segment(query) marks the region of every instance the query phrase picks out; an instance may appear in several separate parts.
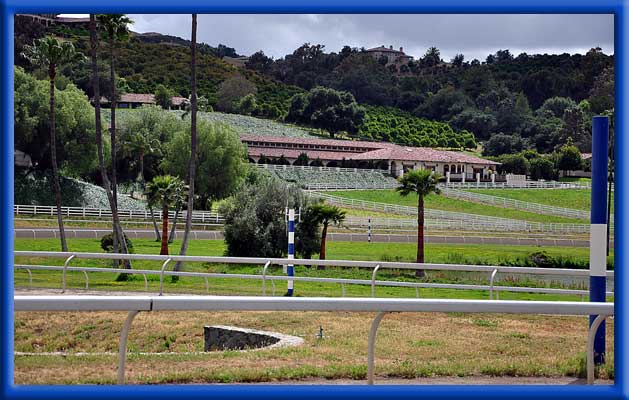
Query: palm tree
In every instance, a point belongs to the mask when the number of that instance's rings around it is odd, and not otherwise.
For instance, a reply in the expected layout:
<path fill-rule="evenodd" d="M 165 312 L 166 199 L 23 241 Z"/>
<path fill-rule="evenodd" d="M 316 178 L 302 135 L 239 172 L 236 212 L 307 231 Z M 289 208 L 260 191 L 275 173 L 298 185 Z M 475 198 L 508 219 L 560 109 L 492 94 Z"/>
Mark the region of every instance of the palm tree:
<path fill-rule="evenodd" d="M 185 201 L 186 184 L 181 179 L 168 175 L 154 177 L 152 181 L 148 183 L 146 192 L 148 203 L 152 206 L 159 207 L 162 211 L 162 235 L 160 255 L 168 255 L 168 230 L 169 208 L 174 205 Z"/>
<path fill-rule="evenodd" d="M 418 196 L 418 204 L 417 219 L 418 231 L 416 263 L 425 263 L 424 252 L 424 197 L 431 193 L 441 193 L 437 186 L 438 180 L 438 176 L 431 170 L 426 169 L 422 170 L 411 170 L 398 179 L 400 186 L 396 189 L 403 197 L 415 192 Z M 422 277 L 426 276 L 424 270 L 416 270 L 416 277 Z"/>
<path fill-rule="evenodd" d="M 48 69 L 48 75 L 50 83 L 50 108 L 49 112 L 50 126 L 50 137 L 51 161 L 53 176 L 53 183 L 62 251 L 68 251 L 63 222 L 61 207 L 61 194 L 60 181 L 57 162 L 56 148 L 57 144 L 55 129 L 55 82 L 57 67 L 65 64 L 69 64 L 81 61 L 85 59 L 82 53 L 76 51 L 71 42 L 61 42 L 52 36 L 48 36 L 40 39 L 35 40 L 32 46 L 26 45 L 22 56 L 34 65 Z"/>
<path fill-rule="evenodd" d="M 321 203 L 311 206 L 311 214 L 314 221 L 323 225 L 321 241 L 320 258 L 321 260 L 325 260 L 326 256 L 325 251 L 327 231 L 329 224 L 339 225 L 345 218 L 346 212 L 335 206 L 328 205 Z M 319 266 L 318 269 L 325 269 L 325 266 Z"/>
<path fill-rule="evenodd" d="M 197 21 L 197 14 L 192 14 L 191 39 L 191 93 L 190 97 L 191 119 L 191 156 L 189 162 L 188 184 L 189 190 L 186 217 L 186 221 L 182 243 L 180 251 L 180 255 L 185 255 L 187 251 L 189 236 L 192 225 L 192 217 L 194 197 L 194 184 L 196 176 L 197 148 L 197 94 L 196 71 L 196 51 Z M 174 268 L 175 272 L 181 270 L 181 262 L 177 262 Z"/>
<path fill-rule="evenodd" d="M 124 152 L 129 156 L 133 156 L 137 155 L 137 161 L 139 169 L 138 175 L 136 179 L 140 184 L 143 190 L 146 191 L 146 183 L 144 175 L 144 158 L 146 155 L 161 154 L 161 144 L 158 138 L 148 129 L 144 127 L 132 132 L 127 132 L 122 139 L 122 147 Z M 149 205 L 149 210 L 154 228 L 156 237 L 156 241 L 161 241 L 161 237 L 153 213 L 153 209 Z"/>
<path fill-rule="evenodd" d="M 90 37 L 90 47 L 92 70 L 92 86 L 94 97 L 95 119 L 95 131 L 99 168 L 102 181 L 102 185 L 106 193 L 112 214 L 113 235 L 114 243 L 114 251 L 118 251 L 116 243 L 120 244 L 120 251 L 127 255 L 128 251 L 125 240 L 118 240 L 118 238 L 124 238 L 120 223 L 114 196 L 112 192 L 110 182 L 106 171 L 103 154 L 102 131 L 100 99 L 100 86 L 98 68 L 98 40 L 96 24 L 96 18 L 94 14 L 90 14 L 90 21 L 89 25 Z M 125 268 L 131 269 L 131 264 L 127 259 L 123 261 Z"/>
<path fill-rule="evenodd" d="M 113 205 L 117 210 L 118 205 L 117 196 L 117 154 L 116 131 L 116 98 L 115 63 L 114 50 L 116 41 L 127 41 L 129 36 L 128 24 L 133 24 L 132 20 L 123 14 L 100 14 L 96 16 L 100 28 L 106 31 L 108 37 L 110 58 L 110 75 L 111 91 L 109 95 L 110 99 L 110 105 L 111 119 L 110 123 L 112 168 L 111 184 L 111 188 L 113 195 Z M 122 232 L 122 228 L 119 221 L 117 212 L 112 209 L 112 215 L 116 215 L 113 221 L 114 229 L 113 241 L 115 253 L 118 249 L 118 243 L 120 243 L 123 253 L 127 253 L 126 244 L 121 235 L 119 237 L 118 232 Z"/>

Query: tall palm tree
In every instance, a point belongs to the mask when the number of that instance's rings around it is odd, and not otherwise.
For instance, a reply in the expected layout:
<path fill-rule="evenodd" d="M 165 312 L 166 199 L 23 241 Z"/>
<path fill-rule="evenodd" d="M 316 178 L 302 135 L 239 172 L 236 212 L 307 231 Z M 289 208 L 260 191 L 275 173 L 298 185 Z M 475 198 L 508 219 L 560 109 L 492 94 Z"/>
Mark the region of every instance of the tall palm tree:
<path fill-rule="evenodd" d="M 92 85 L 94 97 L 95 119 L 95 131 L 99 168 L 102 181 L 102 185 L 106 193 L 112 211 L 113 229 L 113 238 L 124 238 L 121 227 L 119 223 L 119 218 L 109 179 L 106 171 L 103 154 L 102 131 L 100 99 L 100 91 L 98 67 L 98 40 L 96 22 L 96 18 L 94 14 L 90 14 L 90 21 L 89 25 L 92 72 Z M 117 240 L 123 253 L 128 253 L 128 251 L 125 240 Z M 126 268 L 130 269 L 132 264 L 126 259 L 123 263 Z M 116 246 L 113 251 L 117 251 Z"/>
<path fill-rule="evenodd" d="M 62 251 L 68 251 L 61 209 L 61 192 L 56 150 L 57 144 L 55 129 L 55 81 L 57 68 L 64 64 L 69 64 L 81 61 L 85 59 L 82 53 L 76 51 L 71 42 L 61 42 L 52 36 L 48 36 L 40 39 L 35 40 L 32 46 L 26 45 L 22 56 L 34 65 L 48 69 L 48 75 L 50 83 L 50 108 L 49 112 L 50 126 L 50 137 L 51 159 L 55 199 Z"/>
<path fill-rule="evenodd" d="M 168 255 L 168 228 L 169 210 L 171 206 L 185 201 L 186 184 L 181 179 L 168 175 L 154 177 L 152 181 L 147 186 L 147 190 L 146 194 L 148 202 L 151 206 L 159 207 L 162 211 L 162 235 L 160 255 Z"/>
<path fill-rule="evenodd" d="M 312 206 L 310 211 L 314 221 L 323 225 L 321 241 L 320 258 L 321 260 L 325 260 L 326 256 L 326 237 L 329 224 L 339 225 L 345 218 L 346 212 L 335 206 L 327 205 L 323 203 L 319 203 Z M 325 266 L 319 266 L 318 269 L 325 269 Z"/>
<path fill-rule="evenodd" d="M 180 255 L 185 255 L 187 251 L 189 236 L 192 225 L 192 217 L 194 197 L 194 184 L 196 176 L 197 150 L 197 93 L 196 70 L 196 51 L 197 21 L 197 14 L 192 14 L 191 39 L 191 93 L 190 97 L 191 119 L 191 156 L 189 162 L 188 184 L 189 190 L 184 234 L 180 251 Z M 174 268 L 175 272 L 181 270 L 181 262 L 177 262 Z"/>
<path fill-rule="evenodd" d="M 431 170 L 425 169 L 423 170 L 411 170 L 398 179 L 400 186 L 395 189 L 403 196 L 407 196 L 412 193 L 416 193 L 418 197 L 417 226 L 418 224 L 417 239 L 417 250 L 416 263 L 425 263 L 424 250 L 424 226 L 425 220 L 424 201 L 424 197 L 431 193 L 441 193 L 437 186 L 438 180 L 438 176 Z M 416 277 L 422 277 L 426 276 L 424 270 L 416 270 Z"/>
<path fill-rule="evenodd" d="M 134 24 L 132 20 L 123 14 L 100 14 L 96 16 L 100 28 L 106 32 L 108 37 L 110 62 L 110 82 L 111 91 L 109 95 L 110 99 L 110 105 L 111 119 L 110 123 L 112 168 L 111 183 L 111 188 L 113 195 L 113 206 L 117 209 L 118 205 L 117 196 L 117 152 L 116 129 L 116 102 L 115 59 L 114 55 L 115 43 L 128 40 L 129 35 L 128 24 Z M 118 252 L 118 245 L 119 243 L 123 253 L 128 253 L 125 241 L 122 235 L 118 236 L 118 232 L 122 232 L 122 228 L 117 214 L 112 211 L 112 215 L 116 215 L 113 221 L 114 229 L 113 241 L 114 243 L 114 252 Z"/>

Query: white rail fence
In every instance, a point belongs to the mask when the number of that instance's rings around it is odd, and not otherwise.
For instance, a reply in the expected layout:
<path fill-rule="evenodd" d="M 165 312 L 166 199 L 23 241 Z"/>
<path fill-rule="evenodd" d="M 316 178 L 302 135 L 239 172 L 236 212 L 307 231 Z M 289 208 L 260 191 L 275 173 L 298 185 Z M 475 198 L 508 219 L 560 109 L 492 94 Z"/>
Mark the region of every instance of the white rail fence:
<path fill-rule="evenodd" d="M 61 207 L 62 215 L 68 217 L 111 218 L 111 209 L 76 207 L 67 207 Z M 14 205 L 14 215 L 42 215 L 57 216 L 57 211 L 56 206 L 24 205 Z M 224 218 L 216 212 L 202 211 L 193 211 L 192 216 L 193 221 L 204 223 L 224 223 Z M 119 209 L 118 211 L 120 218 L 133 219 L 142 219 L 146 220 L 151 219 L 151 214 L 149 210 L 131 209 Z M 183 210 L 177 215 L 180 221 L 185 220 L 188 211 Z M 154 210 L 153 215 L 157 220 L 161 220 L 161 211 Z M 169 218 L 174 218 L 176 212 L 172 210 L 169 213 Z"/>
<path fill-rule="evenodd" d="M 585 210 L 579 210 L 528 202 L 507 198 L 447 188 L 443 188 L 441 193 L 446 197 L 489 205 L 494 205 L 500 207 L 525 211 L 540 214 L 558 216 L 569 218 L 588 220 L 590 216 L 590 212 Z"/>
<path fill-rule="evenodd" d="M 149 255 L 141 254 L 83 253 L 69 252 L 14 251 L 14 257 L 60 258 L 65 259 L 64 266 L 47 266 L 16 264 L 14 268 L 28 271 L 30 286 L 32 286 L 32 270 L 62 270 L 62 292 L 66 291 L 66 276 L 68 271 L 83 272 L 85 279 L 85 288 L 89 288 L 88 272 L 140 274 L 144 275 L 145 289 L 149 290 L 146 275 L 160 274 L 160 295 L 163 294 L 163 282 L 165 276 L 187 276 L 203 278 L 208 290 L 208 278 L 251 279 L 262 281 L 262 292 L 266 295 L 266 280 L 289 280 L 287 276 L 271 276 L 266 274 L 270 265 L 296 265 L 363 268 L 372 270 L 372 280 L 304 277 L 293 277 L 295 281 L 323 282 L 344 284 L 370 285 L 373 298 L 375 294 L 375 286 L 415 287 L 417 296 L 419 296 L 418 288 L 431 288 L 473 290 L 489 290 L 489 298 L 492 299 L 494 291 L 544 293 L 548 294 L 587 295 L 588 291 L 578 290 L 547 288 L 495 286 L 497 274 L 508 276 L 529 275 L 540 279 L 555 278 L 588 278 L 589 270 L 495 266 L 451 264 L 358 261 L 340 260 L 327 260 L 267 258 Z M 397 281 L 376 281 L 377 273 L 381 269 L 433 270 L 475 272 L 488 274 L 489 285 L 452 284 L 439 284 Z M 202 272 L 167 271 L 169 264 L 177 261 L 234 265 L 243 264 L 263 266 L 262 275 L 201 273 Z M 79 259 L 121 259 L 155 261 L 163 263 L 160 270 L 117 269 L 94 267 L 70 267 L 70 261 Z M 614 271 L 607 271 L 607 278 L 613 282 Z M 613 297 L 613 291 L 607 294 Z M 342 286 L 343 295 L 346 291 Z"/>
<path fill-rule="evenodd" d="M 460 219 L 462 220 L 434 219 L 430 218 L 425 220 L 425 227 L 428 229 L 440 230 L 451 229 L 455 230 L 517 232 L 530 232 L 564 234 L 587 234 L 590 230 L 590 224 L 562 223 L 539 223 L 515 220 L 497 221 L 490 220 L 486 221 Z M 417 227 L 417 220 L 413 219 L 374 217 L 355 217 L 351 216 L 346 218 L 341 225 L 354 228 L 368 228 L 369 224 L 374 229 L 386 229 L 390 230 L 397 229 L 401 230 L 406 229 L 412 229 Z M 613 232 L 613 225 L 610 230 Z"/>
<path fill-rule="evenodd" d="M 536 181 L 528 180 L 521 182 L 513 182 L 509 183 L 503 182 L 482 182 L 478 183 L 474 179 L 473 181 L 461 182 L 442 183 L 438 186 L 459 189 L 518 189 L 516 188 L 525 189 L 578 189 L 591 190 L 591 184 L 587 182 L 576 182 L 572 183 L 568 182 L 546 181 Z M 612 183 L 612 191 L 614 186 Z"/>
<path fill-rule="evenodd" d="M 393 189 L 399 186 L 395 181 L 391 182 L 392 183 L 375 182 L 370 183 L 370 184 L 346 182 L 328 183 L 311 183 L 303 184 L 303 187 L 307 190 L 327 191 L 346 190 L 384 190 Z"/>
<path fill-rule="evenodd" d="M 375 343 L 377 330 L 382 319 L 386 314 L 394 312 L 439 312 L 494 313 L 597 316 L 588 332 L 588 338 L 586 346 L 587 376 L 588 385 L 594 383 L 594 370 L 593 343 L 596 332 L 601 323 L 607 318 L 614 315 L 614 303 L 545 302 L 531 301 L 508 301 L 424 299 L 317 298 L 290 298 L 227 296 L 14 296 L 15 312 L 50 311 L 68 312 L 81 311 L 127 311 L 127 316 L 121 331 L 119 345 L 117 375 L 117 384 L 125 384 L 125 368 L 127 352 L 127 341 L 133 320 L 139 312 L 180 311 L 270 311 L 297 312 L 310 311 L 333 312 L 376 312 L 377 314 L 371 325 L 368 339 L 367 380 L 368 384 L 374 384 L 375 368 Z"/>

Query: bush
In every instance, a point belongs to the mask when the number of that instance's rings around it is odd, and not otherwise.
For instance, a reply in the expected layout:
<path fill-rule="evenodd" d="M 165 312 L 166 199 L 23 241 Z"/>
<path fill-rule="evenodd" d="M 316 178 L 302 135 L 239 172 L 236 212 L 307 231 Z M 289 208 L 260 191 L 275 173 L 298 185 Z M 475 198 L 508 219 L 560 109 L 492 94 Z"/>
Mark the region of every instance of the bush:
<path fill-rule="evenodd" d="M 101 244 L 101 248 L 105 251 L 109 253 L 113 252 L 113 233 L 108 233 L 102 237 L 100 242 Z M 127 246 L 128 251 L 129 249 L 129 253 L 132 253 L 133 245 L 131 241 L 127 236 L 125 233 L 124 236 Z"/>

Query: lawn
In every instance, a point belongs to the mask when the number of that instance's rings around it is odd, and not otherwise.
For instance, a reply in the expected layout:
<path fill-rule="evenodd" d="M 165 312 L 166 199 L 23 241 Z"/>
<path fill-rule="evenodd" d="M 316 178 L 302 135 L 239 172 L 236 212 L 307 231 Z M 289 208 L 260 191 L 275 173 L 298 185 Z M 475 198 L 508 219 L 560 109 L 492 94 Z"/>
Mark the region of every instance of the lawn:
<path fill-rule="evenodd" d="M 480 193 L 500 197 L 502 197 L 529 202 L 582 210 L 590 210 L 591 190 L 571 189 L 469 189 L 467 191 Z M 613 192 L 612 194 L 612 212 L 613 210 Z"/>
<path fill-rule="evenodd" d="M 426 248 L 426 261 L 430 263 L 480 264 L 489 265 L 525 265 L 529 254 L 543 250 L 549 256 L 563 261 L 565 267 L 586 267 L 588 262 L 588 248 L 576 248 L 517 246 L 449 245 L 428 244 Z M 370 243 L 328 242 L 328 259 L 340 259 L 378 261 L 414 261 L 417 247 L 413 244 L 403 243 L 392 246 L 386 243 Z M 441 271 L 429 272 L 425 280 L 417 280 L 410 271 L 384 270 L 378 273 L 378 279 L 441 283 L 487 284 L 488 279 L 486 274 Z M 133 291 L 144 291 L 144 279 L 138 275 L 133 275 L 129 281 L 116 281 L 117 273 L 89 273 L 89 288 L 94 289 Z M 261 293 L 261 281 L 253 280 L 210 278 L 207 290 L 212 294 L 239 294 L 257 295 Z M 297 265 L 296 276 L 324 277 L 371 280 L 371 270 L 352 268 L 341 269 L 329 268 L 324 271 Z M 184 267 L 186 271 L 223 273 L 261 274 L 262 266 L 190 263 Z M 342 289 L 338 283 L 296 282 L 300 296 L 339 296 Z M 487 299 L 487 291 L 421 288 L 421 297 Z M 165 292 L 182 292 L 205 293 L 206 288 L 202 278 L 183 278 L 176 282 L 166 278 L 165 283 Z M 188 255 L 222 256 L 226 250 L 222 241 L 190 241 Z M 58 239 L 19 239 L 15 241 L 15 249 L 42 251 L 58 248 Z M 61 272 L 33 270 L 33 287 L 61 287 Z M 551 295 L 520 293 L 504 293 L 500 298 L 527 300 L 580 300 L 580 296 Z M 68 239 L 70 250 L 84 252 L 102 252 L 98 239 Z M 377 289 L 378 295 L 385 297 L 413 297 L 417 294 L 413 288 L 382 287 Z M 133 239 L 134 253 L 159 254 L 159 243 L 146 239 Z M 51 259 L 28 257 L 18 257 L 16 264 L 47 265 L 63 265 L 64 258 Z M 527 277 L 509 278 L 501 282 L 500 275 L 497 284 L 521 286 L 546 286 L 547 284 Z M 370 296 L 370 287 L 363 285 L 346 285 L 346 296 Z M 71 266 L 111 267 L 111 261 L 82 259 L 72 261 Z M 71 272 L 68 276 L 68 288 L 82 288 L 85 284 L 83 273 Z M 162 262 L 136 260 L 132 263 L 134 269 L 160 269 Z M 16 286 L 26 287 L 30 284 L 27 271 L 15 271 Z M 147 275 L 149 291 L 156 292 L 159 287 L 159 276 Z M 578 282 L 566 285 L 551 281 L 550 286 L 580 288 L 583 284 Z M 269 268 L 270 275 L 283 275 L 281 267 L 277 266 Z M 170 254 L 177 254 L 181 241 L 177 241 L 170 246 Z M 278 295 L 286 284 L 280 280 L 277 284 Z M 269 293 L 272 288 L 269 282 Z"/>
<path fill-rule="evenodd" d="M 441 195 L 431 194 L 426 197 L 425 208 L 449 211 L 466 213 L 538 222 L 573 223 L 584 223 L 580 220 L 539 214 L 517 210 L 503 208 L 486 205 L 448 198 Z M 400 196 L 395 190 L 358 190 L 356 191 L 341 191 L 327 192 L 333 195 L 354 199 L 416 207 L 417 205 L 417 195 L 412 194 L 405 197 Z"/>

